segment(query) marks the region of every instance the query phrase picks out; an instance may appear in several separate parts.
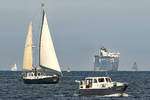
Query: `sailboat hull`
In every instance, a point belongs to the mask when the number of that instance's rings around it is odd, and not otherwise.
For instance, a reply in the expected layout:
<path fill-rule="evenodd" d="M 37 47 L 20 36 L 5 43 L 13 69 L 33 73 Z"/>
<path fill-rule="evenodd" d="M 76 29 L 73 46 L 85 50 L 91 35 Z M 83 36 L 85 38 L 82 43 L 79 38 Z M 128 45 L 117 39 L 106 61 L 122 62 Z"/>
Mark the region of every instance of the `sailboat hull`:
<path fill-rule="evenodd" d="M 24 83 L 27 84 L 55 84 L 59 82 L 59 78 L 57 77 L 47 77 L 49 78 L 45 78 L 31 79 L 23 79 Z"/>

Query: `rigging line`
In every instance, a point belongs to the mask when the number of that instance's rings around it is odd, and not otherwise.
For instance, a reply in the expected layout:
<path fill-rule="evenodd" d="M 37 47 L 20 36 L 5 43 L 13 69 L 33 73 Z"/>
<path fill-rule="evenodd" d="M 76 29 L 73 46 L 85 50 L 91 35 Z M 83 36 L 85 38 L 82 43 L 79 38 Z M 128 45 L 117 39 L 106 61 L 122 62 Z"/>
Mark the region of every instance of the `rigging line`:
<path fill-rule="evenodd" d="M 40 22 L 42 18 L 41 17 L 41 10 L 38 9 L 38 13 L 36 14 L 32 17 L 33 21 L 33 26 L 32 30 L 33 28 L 32 32 L 33 38 L 32 36 L 33 43 L 32 43 L 34 48 L 33 53 L 33 61 L 34 59 L 33 63 L 36 67 L 37 66 L 39 61 L 38 60 L 39 56 L 38 58 L 39 54 L 38 56 L 39 52 L 38 48 L 39 50 L 39 46 L 40 32 L 41 22 Z M 39 13 L 40 10 L 40 15 Z"/>

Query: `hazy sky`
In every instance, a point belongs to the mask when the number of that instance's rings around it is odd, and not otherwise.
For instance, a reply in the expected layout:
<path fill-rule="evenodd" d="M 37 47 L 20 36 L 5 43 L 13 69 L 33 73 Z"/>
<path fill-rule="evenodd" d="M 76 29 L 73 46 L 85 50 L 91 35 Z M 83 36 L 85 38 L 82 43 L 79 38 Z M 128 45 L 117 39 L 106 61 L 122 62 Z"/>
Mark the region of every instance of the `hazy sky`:
<path fill-rule="evenodd" d="M 40 19 L 41 8 L 40 4 L 45 2 L 45 7 L 47 14 L 48 21 L 55 47 L 56 52 L 60 65 L 63 70 L 67 70 L 67 66 L 71 66 L 71 70 L 93 70 L 93 66 L 94 56 L 98 50 L 102 45 L 115 51 L 119 51 L 121 53 L 119 70 L 130 70 L 135 60 L 140 70 L 150 70 L 150 21 L 150 0 L 40 0 L 1 0 L 0 3 L 0 70 L 5 70 L 10 69 L 15 62 L 19 67 L 21 69 L 23 58 L 24 50 L 24 46 L 26 38 L 28 27 L 30 20 L 33 20 L 33 32 L 35 40 L 37 40 L 39 35 Z"/>

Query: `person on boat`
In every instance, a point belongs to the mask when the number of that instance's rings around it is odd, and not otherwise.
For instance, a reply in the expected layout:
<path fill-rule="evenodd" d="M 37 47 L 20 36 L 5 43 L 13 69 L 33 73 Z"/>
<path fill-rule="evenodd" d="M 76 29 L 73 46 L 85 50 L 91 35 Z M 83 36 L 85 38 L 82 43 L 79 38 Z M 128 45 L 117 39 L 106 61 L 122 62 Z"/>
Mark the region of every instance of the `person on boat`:
<path fill-rule="evenodd" d="M 22 71 L 21 76 L 21 77 L 25 76 L 25 75 Z"/>
<path fill-rule="evenodd" d="M 37 68 L 35 68 L 34 75 L 37 76 Z"/>

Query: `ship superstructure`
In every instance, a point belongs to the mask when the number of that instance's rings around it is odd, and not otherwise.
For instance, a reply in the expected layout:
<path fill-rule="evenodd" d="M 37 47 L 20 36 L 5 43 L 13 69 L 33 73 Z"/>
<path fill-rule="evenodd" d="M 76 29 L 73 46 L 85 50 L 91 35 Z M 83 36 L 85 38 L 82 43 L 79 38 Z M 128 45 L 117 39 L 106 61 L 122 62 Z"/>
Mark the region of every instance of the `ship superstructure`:
<path fill-rule="evenodd" d="M 95 71 L 118 71 L 119 62 L 120 54 L 119 52 L 110 52 L 112 51 L 105 49 L 107 48 L 102 47 L 100 50 L 98 55 L 95 55 L 94 70 Z"/>

